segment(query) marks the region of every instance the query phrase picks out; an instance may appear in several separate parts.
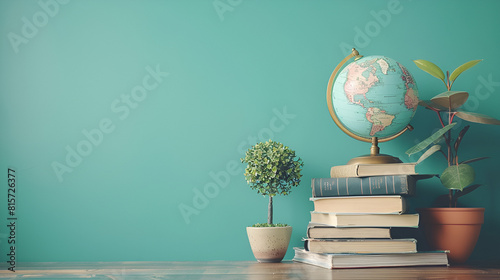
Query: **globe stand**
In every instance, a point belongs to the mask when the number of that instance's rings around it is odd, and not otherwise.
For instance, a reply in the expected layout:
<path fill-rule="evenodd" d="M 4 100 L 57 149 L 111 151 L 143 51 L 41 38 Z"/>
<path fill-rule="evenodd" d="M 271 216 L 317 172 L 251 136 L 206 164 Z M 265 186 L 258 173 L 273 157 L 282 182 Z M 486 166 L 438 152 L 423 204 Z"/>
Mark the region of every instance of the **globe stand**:
<path fill-rule="evenodd" d="M 375 164 L 398 163 L 402 162 L 399 158 L 384 154 L 380 154 L 379 151 L 378 142 L 384 142 L 392 140 L 396 138 L 408 130 L 413 130 L 413 127 L 409 124 L 399 132 L 391 136 L 379 139 L 378 137 L 365 138 L 355 134 L 344 126 L 337 116 L 333 107 L 332 94 L 333 85 L 337 74 L 344 64 L 352 58 L 356 61 L 362 57 L 357 50 L 353 48 L 351 53 L 347 56 L 336 66 L 329 79 L 327 91 L 327 103 L 330 114 L 333 120 L 342 131 L 356 140 L 367 142 L 371 142 L 372 144 L 369 155 L 364 155 L 352 159 L 346 164 Z"/>
<path fill-rule="evenodd" d="M 371 140 L 372 140 L 372 144 L 369 155 L 365 155 L 353 158 L 354 159 L 349 160 L 347 164 L 349 165 L 356 164 L 377 164 L 398 163 L 402 163 L 402 162 L 399 158 L 385 154 L 381 154 L 379 153 L 380 149 L 378 146 L 378 138 L 376 137 L 372 137 Z"/>

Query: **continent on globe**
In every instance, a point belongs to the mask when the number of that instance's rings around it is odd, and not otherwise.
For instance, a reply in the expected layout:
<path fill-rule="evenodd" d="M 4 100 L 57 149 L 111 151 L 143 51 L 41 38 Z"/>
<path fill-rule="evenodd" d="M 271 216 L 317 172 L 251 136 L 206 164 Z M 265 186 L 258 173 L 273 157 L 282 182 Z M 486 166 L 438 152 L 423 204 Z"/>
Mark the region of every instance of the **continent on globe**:
<path fill-rule="evenodd" d="M 374 136 L 376 133 L 381 131 L 385 129 L 386 127 L 391 125 L 393 120 L 395 116 L 385 113 L 387 112 L 378 108 L 370 107 L 367 111 L 366 116 L 367 120 L 371 123 L 372 123 L 372 127 L 370 133 L 371 136 Z"/>
<path fill-rule="evenodd" d="M 406 108 L 411 110 L 416 111 L 419 101 L 418 97 L 415 93 L 413 89 L 414 88 L 408 88 L 405 95 L 405 100 L 404 100 Z"/>
<path fill-rule="evenodd" d="M 375 59 L 364 63 L 352 63 L 346 67 L 347 73 L 347 79 L 344 85 L 344 90 L 347 97 L 350 102 L 364 107 L 360 100 L 355 100 L 356 95 L 362 95 L 363 99 L 366 99 L 366 94 L 373 85 L 380 81 L 375 74 L 377 69 L 372 65 Z"/>
<path fill-rule="evenodd" d="M 378 59 L 377 62 L 379 65 L 383 74 L 386 75 L 387 75 L 387 70 L 388 72 L 389 67 L 388 63 L 384 60 L 382 59 Z"/>
<path fill-rule="evenodd" d="M 405 100 L 405 104 L 407 108 L 408 109 L 412 109 L 414 112 L 417 109 L 419 100 L 417 95 L 414 91 L 413 88 L 415 85 L 414 79 L 404 66 L 402 66 L 398 61 L 397 63 L 400 68 L 402 72 L 402 79 L 405 84 L 406 89 Z M 409 87 L 411 83 L 412 87 Z"/>

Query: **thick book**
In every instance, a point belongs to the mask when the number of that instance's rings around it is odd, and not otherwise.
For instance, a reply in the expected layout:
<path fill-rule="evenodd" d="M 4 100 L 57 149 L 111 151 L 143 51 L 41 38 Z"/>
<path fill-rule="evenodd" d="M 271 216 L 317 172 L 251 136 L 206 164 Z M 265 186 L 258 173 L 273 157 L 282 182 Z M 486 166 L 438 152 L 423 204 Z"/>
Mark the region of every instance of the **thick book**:
<path fill-rule="evenodd" d="M 307 227 L 306 234 L 307 238 L 315 238 L 320 239 L 337 238 L 335 239 L 344 238 L 350 239 L 359 238 L 413 238 L 418 236 L 418 228 L 382 227 L 336 227 L 315 223 L 309 223 Z"/>
<path fill-rule="evenodd" d="M 312 197 L 348 196 L 381 195 L 415 195 L 416 182 L 417 180 L 430 178 L 436 175 L 424 174 L 426 175 L 389 175 L 383 176 L 361 177 L 329 178 L 313 178 L 311 182 L 312 190 Z"/>
<path fill-rule="evenodd" d="M 310 223 L 307 229 L 306 234 L 307 238 L 326 239 L 331 238 L 370 238 L 392 238 L 390 228 L 379 228 L 371 227 L 349 228 L 341 228 L 323 225 L 321 224 Z"/>
<path fill-rule="evenodd" d="M 381 254 L 326 254 L 307 251 L 303 248 L 294 247 L 295 254 L 293 260 L 293 261 L 317 266 L 329 269 L 344 268 L 362 268 L 385 267 L 425 266 L 448 266 L 447 251 L 435 251 L 427 252 L 405 253 Z"/>
<path fill-rule="evenodd" d="M 305 239 L 304 242 L 305 242 L 304 246 L 307 251 L 318 253 L 375 253 L 379 254 L 386 253 L 413 253 L 417 252 L 416 239 L 409 238 L 407 239 Z"/>
<path fill-rule="evenodd" d="M 352 213 L 361 213 L 384 214 L 403 214 L 407 209 L 406 199 L 399 195 L 387 195 L 385 196 L 354 196 L 332 197 L 314 197 L 309 199 L 314 203 L 314 211 L 319 212 Z"/>
<path fill-rule="evenodd" d="M 357 177 L 377 176 L 388 175 L 417 175 L 415 169 L 416 163 L 388 163 L 386 164 L 359 164 L 343 165 L 335 166 L 331 167 L 330 174 L 330 178 Z"/>
<path fill-rule="evenodd" d="M 341 213 L 317 212 L 312 210 L 311 215 L 311 223 L 317 223 L 329 226 L 340 227 L 410 227 L 417 228 L 419 223 L 419 214 L 363 214 Z"/>

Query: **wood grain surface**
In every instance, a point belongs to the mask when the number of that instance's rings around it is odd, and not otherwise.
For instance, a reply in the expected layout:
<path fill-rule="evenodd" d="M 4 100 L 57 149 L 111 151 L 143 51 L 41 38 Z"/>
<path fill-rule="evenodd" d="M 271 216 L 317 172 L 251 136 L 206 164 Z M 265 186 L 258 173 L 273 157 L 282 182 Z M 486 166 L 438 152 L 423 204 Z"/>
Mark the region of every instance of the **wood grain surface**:
<path fill-rule="evenodd" d="M 0 271 L 0 279 L 102 279 L 113 280 L 156 279 L 254 279 L 259 280 L 272 279 L 454 279 L 458 280 L 479 279 L 500 279 L 500 264 L 467 266 L 433 267 L 374 268 L 364 269 L 344 269 L 330 270 L 305 264 L 286 261 L 277 264 L 261 263 L 250 261 L 212 261 L 210 262 L 121 262 L 99 263 L 31 263 L 19 264 L 16 268 L 16 272 L 10 272 L 4 265 Z"/>

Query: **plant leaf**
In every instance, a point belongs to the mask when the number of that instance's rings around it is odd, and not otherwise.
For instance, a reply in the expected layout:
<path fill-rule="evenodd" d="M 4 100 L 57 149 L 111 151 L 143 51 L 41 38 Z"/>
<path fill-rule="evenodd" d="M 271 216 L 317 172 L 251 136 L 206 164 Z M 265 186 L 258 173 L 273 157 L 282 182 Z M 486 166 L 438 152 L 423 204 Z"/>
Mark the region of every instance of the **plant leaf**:
<path fill-rule="evenodd" d="M 433 203 L 433 207 L 449 207 L 449 194 L 445 194 L 438 196 Z M 455 194 L 456 198 L 458 198 L 467 194 L 468 194 L 476 189 L 482 185 L 480 184 L 474 184 L 463 189 L 463 191 L 457 191 Z"/>
<path fill-rule="evenodd" d="M 461 130 L 455 142 L 454 147 L 456 154 L 458 151 L 458 149 L 461 142 L 465 134 L 468 130 L 470 127 L 470 125 L 467 125 Z"/>
<path fill-rule="evenodd" d="M 469 186 L 463 189 L 462 191 L 456 192 L 456 194 L 455 194 L 457 198 L 465 195 L 468 194 L 476 189 L 482 185 L 480 184 L 475 184 L 470 186 Z"/>
<path fill-rule="evenodd" d="M 433 144 L 437 145 L 435 144 L 439 144 L 443 142 L 444 142 L 445 138 L 444 140 L 444 136 L 442 136 L 438 138 L 434 141 L 433 140 Z"/>
<path fill-rule="evenodd" d="M 452 123 L 440 129 L 429 137 L 411 148 L 406 151 L 406 153 L 410 156 L 423 150 L 443 135 L 454 126 L 456 125 L 456 123 Z"/>
<path fill-rule="evenodd" d="M 413 62 L 421 69 L 426 72 L 439 79 L 445 82 L 445 77 L 444 73 L 438 66 L 433 63 L 429 61 L 423 60 L 414 60 Z"/>
<path fill-rule="evenodd" d="M 457 111 L 455 116 L 456 116 L 464 120 L 477 123 L 485 124 L 500 125 L 500 120 L 494 118 L 486 115 L 477 113 L 461 111 Z"/>
<path fill-rule="evenodd" d="M 461 107 L 467 100 L 469 96 L 468 92 L 460 91 L 447 91 L 437 95 L 431 99 L 431 103 L 432 102 L 448 109 L 449 110 L 455 109 Z"/>
<path fill-rule="evenodd" d="M 478 157 L 480 158 L 476 158 L 460 162 L 460 164 L 466 164 L 478 161 L 489 158 L 490 157 Z"/>
<path fill-rule="evenodd" d="M 462 190 L 473 182 L 475 178 L 475 173 L 474 169 L 470 166 L 466 164 L 461 164 L 455 165 L 450 166 L 444 170 L 440 177 L 441 182 L 446 188 L 451 189 L 455 189 Z"/>
<path fill-rule="evenodd" d="M 477 64 L 482 61 L 482 59 L 480 60 L 473 60 L 465 63 L 458 67 L 451 73 L 450 77 L 450 81 L 452 81 L 452 82 L 457 79 L 458 76 L 465 71 L 471 68 Z"/>
<path fill-rule="evenodd" d="M 437 111 L 448 111 L 448 106 L 444 107 L 438 104 L 437 104 L 430 100 L 419 100 L 419 105 L 422 106 L 423 106 L 429 109 Z"/>
<path fill-rule="evenodd" d="M 422 154 L 416 163 L 417 164 L 418 164 L 433 154 L 441 149 L 441 146 L 439 145 L 435 145 L 431 147 L 428 150 Z"/>

